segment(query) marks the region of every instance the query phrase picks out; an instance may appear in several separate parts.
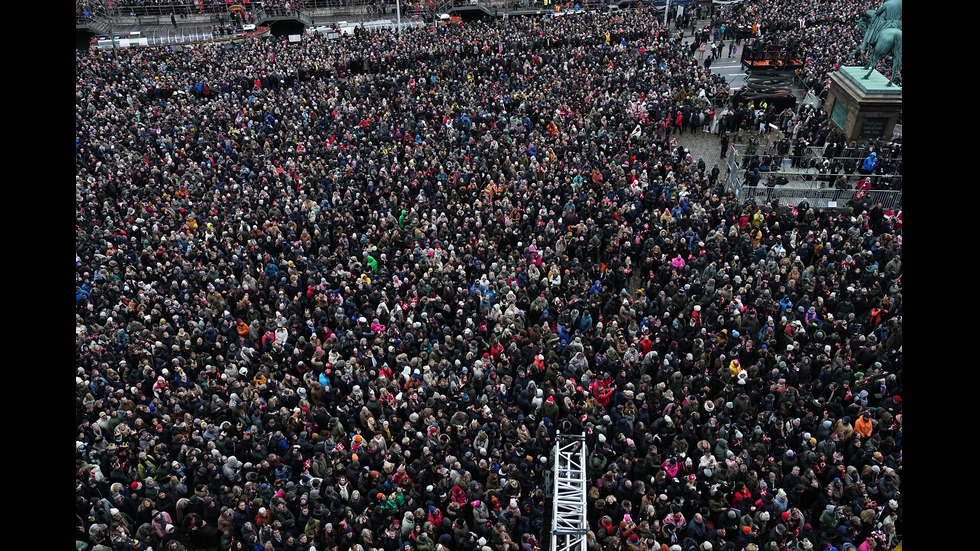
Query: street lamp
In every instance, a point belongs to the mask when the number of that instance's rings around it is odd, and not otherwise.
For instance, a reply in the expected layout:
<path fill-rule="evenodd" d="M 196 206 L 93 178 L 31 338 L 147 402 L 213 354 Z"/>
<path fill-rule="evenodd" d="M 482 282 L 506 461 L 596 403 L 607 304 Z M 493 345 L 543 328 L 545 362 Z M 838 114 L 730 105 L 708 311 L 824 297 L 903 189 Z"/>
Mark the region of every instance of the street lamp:
<path fill-rule="evenodd" d="M 398 30 L 398 36 L 401 37 L 402 33 L 401 17 L 400 6 L 400 0 L 396 0 L 396 11 Z"/>

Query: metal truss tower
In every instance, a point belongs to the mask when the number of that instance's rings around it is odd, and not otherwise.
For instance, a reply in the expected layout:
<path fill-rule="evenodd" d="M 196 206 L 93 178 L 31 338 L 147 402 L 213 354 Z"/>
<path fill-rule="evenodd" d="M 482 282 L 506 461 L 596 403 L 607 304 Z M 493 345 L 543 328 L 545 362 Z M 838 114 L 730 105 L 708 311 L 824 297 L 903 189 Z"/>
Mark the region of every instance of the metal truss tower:
<path fill-rule="evenodd" d="M 587 453 L 585 439 L 583 435 L 563 434 L 559 431 L 556 435 L 556 440 L 553 472 L 554 478 L 553 489 L 554 493 L 550 551 L 586 551 L 588 526 L 587 515 L 587 484 L 586 467 Z"/>

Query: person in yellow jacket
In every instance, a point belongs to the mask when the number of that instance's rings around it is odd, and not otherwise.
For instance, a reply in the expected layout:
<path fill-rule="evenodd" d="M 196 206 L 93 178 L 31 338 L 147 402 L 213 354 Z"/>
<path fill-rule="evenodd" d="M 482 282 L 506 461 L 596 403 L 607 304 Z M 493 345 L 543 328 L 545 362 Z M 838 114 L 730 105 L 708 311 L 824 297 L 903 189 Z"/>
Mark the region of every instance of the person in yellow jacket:
<path fill-rule="evenodd" d="M 728 345 L 728 338 L 729 338 L 727 329 L 722 329 L 718 334 L 716 338 L 720 344 L 724 347 Z"/>
<path fill-rule="evenodd" d="M 740 363 L 738 359 L 734 359 L 729 363 L 729 368 L 732 378 L 735 379 L 742 370 Z"/>

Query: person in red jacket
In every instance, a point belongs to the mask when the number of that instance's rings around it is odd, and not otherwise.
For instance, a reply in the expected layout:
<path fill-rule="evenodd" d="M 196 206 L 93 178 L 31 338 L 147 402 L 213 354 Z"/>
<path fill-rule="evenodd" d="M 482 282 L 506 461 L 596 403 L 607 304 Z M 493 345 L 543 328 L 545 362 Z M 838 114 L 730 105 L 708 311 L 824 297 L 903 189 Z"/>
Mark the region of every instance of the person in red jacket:
<path fill-rule="evenodd" d="M 254 519 L 255 524 L 257 528 L 261 528 L 266 525 L 271 525 L 274 519 L 272 513 L 264 507 L 260 507 L 258 512 Z"/>
<path fill-rule="evenodd" d="M 602 386 L 604 387 L 599 387 L 595 395 L 597 402 L 605 408 L 608 408 L 611 402 L 611 398 L 614 392 L 614 388 L 610 387 Z"/>
<path fill-rule="evenodd" d="M 441 526 L 443 517 L 440 509 L 433 505 L 429 506 L 428 522 L 432 523 L 435 526 Z"/>
<path fill-rule="evenodd" d="M 740 483 L 733 497 L 731 504 L 732 508 L 738 508 L 742 500 L 747 499 L 751 502 L 751 493 L 744 483 Z"/>

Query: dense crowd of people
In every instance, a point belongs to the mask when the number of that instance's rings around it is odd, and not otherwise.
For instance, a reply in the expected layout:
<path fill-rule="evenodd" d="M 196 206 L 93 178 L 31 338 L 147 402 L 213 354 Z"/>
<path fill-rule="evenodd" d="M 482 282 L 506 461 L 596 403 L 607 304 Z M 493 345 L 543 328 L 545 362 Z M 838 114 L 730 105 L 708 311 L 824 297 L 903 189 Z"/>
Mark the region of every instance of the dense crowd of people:
<path fill-rule="evenodd" d="M 545 544 L 550 527 L 549 471 L 557 432 L 585 435 L 587 450 L 589 549 L 645 550 L 894 549 L 902 534 L 902 216 L 858 196 L 842 210 L 738 202 L 719 174 L 684 148 L 683 122 L 713 109 L 709 98 L 728 88 L 723 79 L 705 70 L 675 30 L 641 9 L 620 13 L 468 23 L 322 39 L 255 41 L 231 48 L 204 45 L 189 52 L 143 49 L 76 53 L 76 547 L 97 550 L 536 550 Z M 820 131 L 817 112 L 796 119 L 800 132 Z"/>
<path fill-rule="evenodd" d="M 829 75 L 843 65 L 853 65 L 856 59 L 863 62 L 864 58 L 855 58 L 855 52 L 861 41 L 861 34 L 855 22 L 864 11 L 877 9 L 881 2 L 870 2 L 866 0 L 846 0 L 839 2 L 803 2 L 796 0 L 760 0 L 741 3 L 720 14 L 715 27 L 727 26 L 731 40 L 738 38 L 733 33 L 738 29 L 755 29 L 755 36 L 764 44 L 785 44 L 800 45 L 805 56 L 806 63 L 801 76 L 814 95 L 824 98 L 829 90 Z M 879 61 L 878 70 L 887 76 L 891 75 L 891 59 Z"/>
<path fill-rule="evenodd" d="M 752 170 L 749 160 L 757 153 L 766 154 L 755 162 L 771 166 L 788 157 L 793 169 L 811 169 L 818 186 L 847 190 L 902 190 L 903 154 L 901 137 L 860 143 L 834 128 L 823 110 L 807 105 L 794 109 L 780 105 L 776 100 L 758 102 L 735 102 L 723 115 L 719 111 L 717 129 L 721 138 L 722 157 L 726 154 L 729 143 L 748 143 L 746 159 L 742 167 L 747 169 L 744 180 L 749 185 L 759 185 L 762 175 Z M 855 23 L 860 14 L 877 6 L 858 0 L 818 5 L 788 0 L 737 3 L 711 16 L 708 32 L 696 33 L 694 43 L 702 42 L 713 46 L 710 59 L 716 57 L 737 57 L 738 46 L 762 57 L 805 59 L 807 64 L 799 71 L 799 78 L 807 91 L 817 98 L 825 99 L 830 90 L 830 74 L 846 64 L 852 65 L 865 60 L 854 52 L 862 39 Z M 768 129 L 778 129 L 784 134 L 780 141 L 764 151 L 750 140 L 754 132 L 759 136 L 770 133 Z M 882 59 L 877 66 L 881 73 L 891 76 L 891 60 Z M 876 159 L 871 171 L 860 171 L 862 160 Z M 778 175 L 768 177 L 768 185 L 775 185 Z M 811 149 L 820 150 L 820 155 L 811 155 Z"/>

